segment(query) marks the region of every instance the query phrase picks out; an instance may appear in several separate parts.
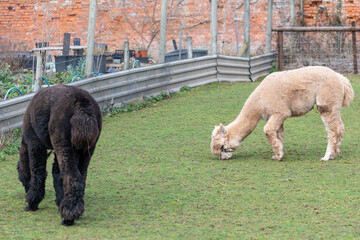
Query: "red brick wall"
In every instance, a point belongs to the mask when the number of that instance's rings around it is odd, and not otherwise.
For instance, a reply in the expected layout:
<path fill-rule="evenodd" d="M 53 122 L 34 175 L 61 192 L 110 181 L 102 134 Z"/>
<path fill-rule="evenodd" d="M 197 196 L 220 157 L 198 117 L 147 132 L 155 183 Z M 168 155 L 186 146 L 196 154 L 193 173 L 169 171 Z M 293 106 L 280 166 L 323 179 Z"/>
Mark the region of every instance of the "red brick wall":
<path fill-rule="evenodd" d="M 81 44 L 86 45 L 88 22 L 89 0 L 0 0 L 0 39 L 24 43 L 28 50 L 34 47 L 34 42 L 48 41 L 54 45 L 62 42 L 63 33 L 70 32 L 72 38 L 81 38 Z M 130 41 L 130 48 L 135 49 L 142 47 L 148 48 L 150 55 L 156 59 L 158 52 L 160 16 L 161 0 L 98 0 L 96 35 L 96 42 L 108 44 L 110 50 L 122 49 L 123 44 L 126 39 Z M 180 20 L 183 24 L 182 35 L 182 46 L 186 47 L 185 38 L 192 35 L 194 48 L 210 48 L 210 34 L 211 4 L 209 0 L 169 0 L 168 3 L 167 52 L 173 50 L 171 39 L 176 39 L 178 45 Z M 243 39 L 243 0 L 218 0 L 218 27 L 219 53 L 224 54 L 234 55 L 236 51 L 236 18 L 239 22 L 239 39 L 241 48 Z M 267 0 L 251 1 L 251 54 L 258 54 L 263 53 L 265 44 L 265 35 Z M 329 0 L 305 0 L 305 25 L 326 25 L 326 16 L 319 11 L 321 6 L 326 6 L 329 13 L 333 6 Z M 273 26 L 289 25 L 289 6 L 286 0 L 274 0 L 274 15 Z M 349 20 L 358 20 L 360 5 L 359 0 L 345 1 L 342 5 L 342 14 L 345 23 L 349 26 Z"/>
<path fill-rule="evenodd" d="M 345 0 L 340 1 L 336 0 L 332 1 L 326 0 L 306 0 L 304 6 L 305 18 L 304 18 L 306 25 L 311 26 L 327 26 L 331 25 L 344 26 L 349 26 L 354 20 L 359 26 L 360 14 L 360 0 Z M 334 18 L 338 18 L 341 22 L 336 22 Z"/>

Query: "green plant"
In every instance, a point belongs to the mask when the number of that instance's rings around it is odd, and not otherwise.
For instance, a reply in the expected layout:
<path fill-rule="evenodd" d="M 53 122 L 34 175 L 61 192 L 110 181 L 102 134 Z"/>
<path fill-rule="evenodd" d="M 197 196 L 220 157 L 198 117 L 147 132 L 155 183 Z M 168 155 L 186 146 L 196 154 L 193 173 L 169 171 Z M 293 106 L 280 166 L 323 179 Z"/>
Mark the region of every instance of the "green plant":
<path fill-rule="evenodd" d="M 0 131 L 0 161 L 5 161 L 8 157 L 17 153 L 18 146 L 20 145 L 21 135 L 21 130 L 20 128 L 18 129 L 9 130 L 9 131 L 5 133 L 1 133 Z"/>
<path fill-rule="evenodd" d="M 3 68 L 0 69 L 0 95 L 1 101 L 5 96 L 5 95 L 8 91 L 9 90 L 14 87 L 19 88 L 23 94 L 27 93 L 32 92 L 32 86 L 31 88 L 32 80 L 32 72 L 27 71 L 23 70 L 23 71 L 17 74 L 12 74 L 14 73 L 10 70 L 10 66 L 6 63 Z M 8 96 L 8 98 L 12 98 L 21 95 L 16 91 L 11 91 Z"/>
<path fill-rule="evenodd" d="M 114 116 L 120 113 L 130 112 L 137 111 L 155 104 L 160 101 L 167 99 L 171 97 L 170 93 L 166 91 L 163 91 L 159 94 L 154 96 L 148 97 L 144 96 L 142 100 L 134 101 L 128 103 L 123 106 L 119 107 L 108 107 L 103 110 L 103 114 L 105 115 Z"/>
<path fill-rule="evenodd" d="M 84 76 L 86 60 L 86 58 L 81 58 L 78 62 L 75 68 L 71 65 L 67 66 L 67 72 L 69 76 L 69 80 L 68 81 L 70 82 L 72 78 L 76 75 Z"/>
<path fill-rule="evenodd" d="M 278 70 L 278 68 L 277 63 L 274 62 L 270 70 L 270 73 L 277 72 Z"/>
<path fill-rule="evenodd" d="M 4 98 L 7 91 L 13 87 L 19 88 L 24 95 L 33 91 L 33 75 L 32 71 L 24 70 L 23 69 L 21 73 L 15 74 L 11 71 L 10 65 L 6 64 L 0 69 L 0 96 L 1 100 Z M 68 66 L 66 72 L 56 72 L 53 76 L 44 75 L 44 76 L 51 86 L 52 85 L 63 83 L 69 83 L 75 75 L 83 76 L 85 67 L 85 58 L 81 58 L 77 64 L 75 68 L 71 65 Z M 12 98 L 21 95 L 16 91 L 11 91 L 7 98 Z M 42 84 L 45 85 L 45 80 Z"/>
<path fill-rule="evenodd" d="M 10 69 L 10 65 L 6 63 L 3 67 L 3 68 L 0 69 L 0 84 L 4 84 L 4 83 L 13 81 L 14 77 L 11 70 Z"/>
<path fill-rule="evenodd" d="M 180 88 L 180 92 L 182 92 L 191 91 L 191 87 L 189 86 L 184 86 Z"/>
<path fill-rule="evenodd" d="M 59 84 L 64 83 L 70 83 L 73 78 L 73 77 L 77 75 L 84 76 L 85 66 L 86 60 L 85 58 L 81 58 L 78 62 L 75 68 L 71 65 L 69 65 L 67 66 L 67 70 L 64 72 L 57 72 L 52 76 L 46 76 L 46 78 L 51 85 Z"/>

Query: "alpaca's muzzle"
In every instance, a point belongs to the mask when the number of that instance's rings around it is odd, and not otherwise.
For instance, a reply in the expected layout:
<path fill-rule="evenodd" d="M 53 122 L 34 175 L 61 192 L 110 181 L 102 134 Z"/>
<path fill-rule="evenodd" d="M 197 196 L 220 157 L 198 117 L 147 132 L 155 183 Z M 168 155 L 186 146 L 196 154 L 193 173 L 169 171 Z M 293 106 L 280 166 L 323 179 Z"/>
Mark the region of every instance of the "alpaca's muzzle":
<path fill-rule="evenodd" d="M 233 150 L 231 149 L 224 149 L 222 146 L 219 158 L 221 160 L 226 160 L 231 158 L 233 154 Z"/>

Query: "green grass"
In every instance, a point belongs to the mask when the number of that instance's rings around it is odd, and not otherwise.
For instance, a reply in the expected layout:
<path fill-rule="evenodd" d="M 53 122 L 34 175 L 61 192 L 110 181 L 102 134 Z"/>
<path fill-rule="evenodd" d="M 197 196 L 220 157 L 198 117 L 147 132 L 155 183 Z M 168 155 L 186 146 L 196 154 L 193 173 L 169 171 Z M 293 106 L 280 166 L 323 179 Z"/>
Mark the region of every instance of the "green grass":
<path fill-rule="evenodd" d="M 129 113 L 104 118 L 103 131 L 89 169 L 85 200 L 85 213 L 73 228 L 60 226 L 60 217 L 54 201 L 55 195 L 52 185 L 51 169 L 52 161 L 48 161 L 48 175 L 45 198 L 41 203 L 37 212 L 25 212 L 25 195 L 16 173 L 17 156 L 13 155 L 0 163 L 0 238 L 29 239 L 239 239 L 356 239 L 360 234 L 360 179 L 359 118 L 360 108 L 357 96 L 351 106 L 343 109 L 342 115 L 346 130 L 342 146 L 342 156 L 333 161 L 319 162 L 326 150 L 326 132 L 318 113 L 314 110 L 303 117 L 289 119 L 285 122 L 284 159 L 280 162 L 270 160 L 272 153 L 263 133 L 264 121 L 260 122 L 256 129 L 243 143 L 230 160 L 220 161 L 210 153 L 210 138 L 213 127 L 221 122 L 227 124 L 236 118 L 244 102 L 259 83 L 223 83 L 208 85 L 177 94 L 170 99 L 160 102 L 156 106 Z M 360 90 L 360 77 L 350 77 L 356 95 Z"/>

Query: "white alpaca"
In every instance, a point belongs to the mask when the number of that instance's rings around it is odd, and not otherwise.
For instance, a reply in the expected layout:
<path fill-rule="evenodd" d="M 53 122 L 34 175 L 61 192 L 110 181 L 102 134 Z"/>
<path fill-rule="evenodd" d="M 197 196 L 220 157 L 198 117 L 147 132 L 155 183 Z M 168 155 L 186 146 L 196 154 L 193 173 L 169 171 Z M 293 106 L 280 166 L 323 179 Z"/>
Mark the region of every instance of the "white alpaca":
<path fill-rule="evenodd" d="M 325 155 L 320 161 L 327 161 L 334 158 L 340 151 L 340 147 L 344 132 L 344 125 L 341 119 L 341 110 L 342 106 L 348 106 L 353 101 L 354 93 L 349 80 L 342 75 L 326 67 L 316 66 L 287 71 L 273 73 L 266 77 L 248 98 L 238 117 L 231 123 L 227 126 L 220 125 L 215 127 L 212 133 L 211 151 L 221 159 L 229 159 L 240 144 L 255 128 L 260 119 L 264 119 L 267 122 L 264 128 L 265 135 L 275 154 L 272 159 L 280 161 L 284 154 L 282 141 L 284 137 L 284 130 L 283 123 L 288 117 L 301 116 L 310 111 L 316 104 L 328 134 L 328 143 Z"/>

